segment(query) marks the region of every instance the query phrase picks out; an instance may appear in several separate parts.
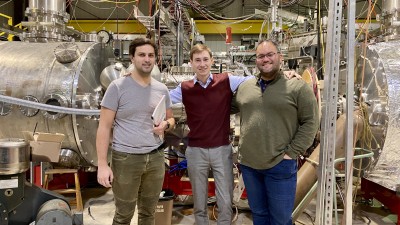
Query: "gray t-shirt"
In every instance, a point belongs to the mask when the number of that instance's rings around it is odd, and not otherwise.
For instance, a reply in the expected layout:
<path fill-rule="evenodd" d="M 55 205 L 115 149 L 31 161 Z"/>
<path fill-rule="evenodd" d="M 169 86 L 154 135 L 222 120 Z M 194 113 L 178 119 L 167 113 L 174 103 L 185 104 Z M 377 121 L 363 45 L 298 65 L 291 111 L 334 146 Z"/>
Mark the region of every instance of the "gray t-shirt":
<path fill-rule="evenodd" d="M 150 85 L 144 87 L 140 85 L 130 76 L 124 76 L 113 81 L 109 86 L 100 105 L 116 112 L 116 117 L 114 122 L 112 148 L 117 151 L 139 154 L 147 153 L 155 149 L 162 144 L 163 140 L 161 140 L 159 136 L 153 133 L 153 123 L 151 116 L 156 106 L 164 94 L 165 95 L 166 105 L 167 109 L 171 107 L 170 95 L 166 86 L 160 82 L 152 78 Z"/>

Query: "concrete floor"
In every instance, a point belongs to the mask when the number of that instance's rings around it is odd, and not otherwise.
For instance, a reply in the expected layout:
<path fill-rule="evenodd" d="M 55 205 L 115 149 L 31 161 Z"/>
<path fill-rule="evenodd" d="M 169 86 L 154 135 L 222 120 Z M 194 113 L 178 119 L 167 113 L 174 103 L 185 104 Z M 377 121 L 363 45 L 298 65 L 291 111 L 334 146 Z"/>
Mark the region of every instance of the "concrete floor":
<path fill-rule="evenodd" d="M 82 192 L 84 203 L 84 210 L 83 215 L 84 225 L 111 225 L 114 211 L 113 195 L 111 189 L 99 188 L 84 188 Z M 371 225 L 392 225 L 397 223 L 397 215 L 393 214 L 381 204 L 375 200 L 372 204 L 359 203 L 355 206 L 353 214 L 353 224 L 356 225 L 366 224 Z M 174 202 L 174 206 L 172 210 L 172 215 L 169 223 L 168 218 L 161 218 L 156 225 L 173 225 L 177 224 L 184 225 L 195 225 L 192 206 L 190 203 L 190 196 L 179 196 Z M 315 199 L 298 219 L 295 224 L 298 225 L 313 225 L 315 218 Z M 233 225 L 252 225 L 252 219 L 250 211 L 242 209 L 237 212 L 237 217 Z M 212 216 L 212 206 L 210 206 L 210 224 L 213 225 L 217 224 L 215 220 Z M 131 224 L 137 224 L 137 217 L 136 214 Z M 165 217 L 165 215 L 159 214 L 158 218 Z M 339 213 L 339 225 L 340 223 L 341 214 Z"/>

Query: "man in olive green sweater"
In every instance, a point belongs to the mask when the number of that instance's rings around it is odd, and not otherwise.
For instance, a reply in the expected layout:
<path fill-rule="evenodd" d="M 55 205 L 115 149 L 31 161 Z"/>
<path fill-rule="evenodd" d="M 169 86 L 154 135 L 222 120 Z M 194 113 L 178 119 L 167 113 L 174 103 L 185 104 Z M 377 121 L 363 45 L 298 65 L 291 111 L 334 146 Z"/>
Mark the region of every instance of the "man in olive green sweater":
<path fill-rule="evenodd" d="M 256 64 L 260 72 L 259 76 L 244 82 L 239 87 L 234 105 L 240 110 L 241 122 L 241 128 L 239 144 L 240 165 L 248 197 L 250 207 L 252 211 L 254 225 L 292 225 L 291 215 L 294 205 L 297 176 L 297 157 L 306 151 L 311 145 L 319 126 L 319 119 L 316 99 L 311 88 L 302 80 L 286 78 L 281 70 L 282 57 L 279 46 L 274 40 L 263 40 L 256 49 Z"/>

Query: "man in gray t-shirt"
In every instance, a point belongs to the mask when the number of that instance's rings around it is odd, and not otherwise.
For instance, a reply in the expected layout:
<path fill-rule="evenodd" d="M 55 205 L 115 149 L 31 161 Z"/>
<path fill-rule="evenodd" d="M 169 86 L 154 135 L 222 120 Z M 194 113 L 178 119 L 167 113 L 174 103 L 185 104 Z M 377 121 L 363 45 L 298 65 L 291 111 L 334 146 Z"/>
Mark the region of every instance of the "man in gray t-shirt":
<path fill-rule="evenodd" d="M 138 220 L 138 225 L 154 225 L 155 208 L 161 191 L 165 172 L 164 163 L 163 142 L 162 137 L 165 131 L 173 128 L 175 123 L 171 107 L 171 101 L 167 87 L 163 84 L 152 78 L 150 74 L 154 66 L 157 53 L 155 44 L 148 39 L 138 38 L 130 42 L 129 51 L 134 68 L 131 73 L 115 80 L 110 84 L 103 98 L 99 126 L 97 133 L 96 143 L 98 158 L 98 183 L 106 187 L 112 187 L 116 209 L 112 225 L 130 224 L 137 203 L 139 213 Z M 162 98 L 165 98 L 166 119 L 155 125 L 151 117 L 156 107 Z M 113 132 L 111 168 L 108 164 L 107 155 L 111 134 Z"/>

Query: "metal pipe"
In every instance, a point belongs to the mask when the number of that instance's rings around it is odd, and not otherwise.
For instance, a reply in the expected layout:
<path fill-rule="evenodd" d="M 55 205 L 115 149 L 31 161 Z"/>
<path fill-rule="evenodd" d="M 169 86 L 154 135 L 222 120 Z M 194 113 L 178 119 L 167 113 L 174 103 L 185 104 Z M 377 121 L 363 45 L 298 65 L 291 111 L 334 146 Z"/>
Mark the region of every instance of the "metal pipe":
<path fill-rule="evenodd" d="M 299 170 L 297 174 L 297 184 L 295 204 L 295 208 L 294 212 L 292 216 L 294 221 L 298 218 L 304 209 L 309 203 L 316 194 L 315 188 L 316 187 L 312 188 L 317 180 L 317 168 L 310 162 L 306 161 Z M 342 115 L 337 119 L 336 126 L 336 142 L 335 149 L 337 158 L 345 156 L 344 155 L 345 138 L 346 116 Z M 353 141 L 356 142 L 361 136 L 361 132 L 363 129 L 363 118 L 359 112 L 360 111 L 355 111 L 353 114 L 354 123 L 353 121 L 354 137 Z M 309 159 L 313 161 L 318 161 L 320 152 L 320 146 L 319 144 L 310 156 Z M 302 200 L 306 198 L 305 202 Z"/>
<path fill-rule="evenodd" d="M 345 188 L 346 186 L 345 195 L 345 200 L 344 204 L 345 212 L 344 221 L 346 225 L 351 225 L 353 213 L 352 214 L 353 192 L 353 159 L 352 157 L 354 153 L 353 150 L 354 143 L 353 142 L 354 138 L 353 122 L 352 113 L 354 109 L 354 102 L 350 97 L 346 102 L 346 139 L 345 150 L 346 154 L 345 173 Z M 348 30 L 347 37 L 347 65 L 346 88 L 346 96 L 353 96 L 354 90 L 354 67 L 355 61 L 353 56 L 355 55 L 355 11 L 356 5 L 355 1 L 350 1 L 347 7 L 347 26 Z"/>

